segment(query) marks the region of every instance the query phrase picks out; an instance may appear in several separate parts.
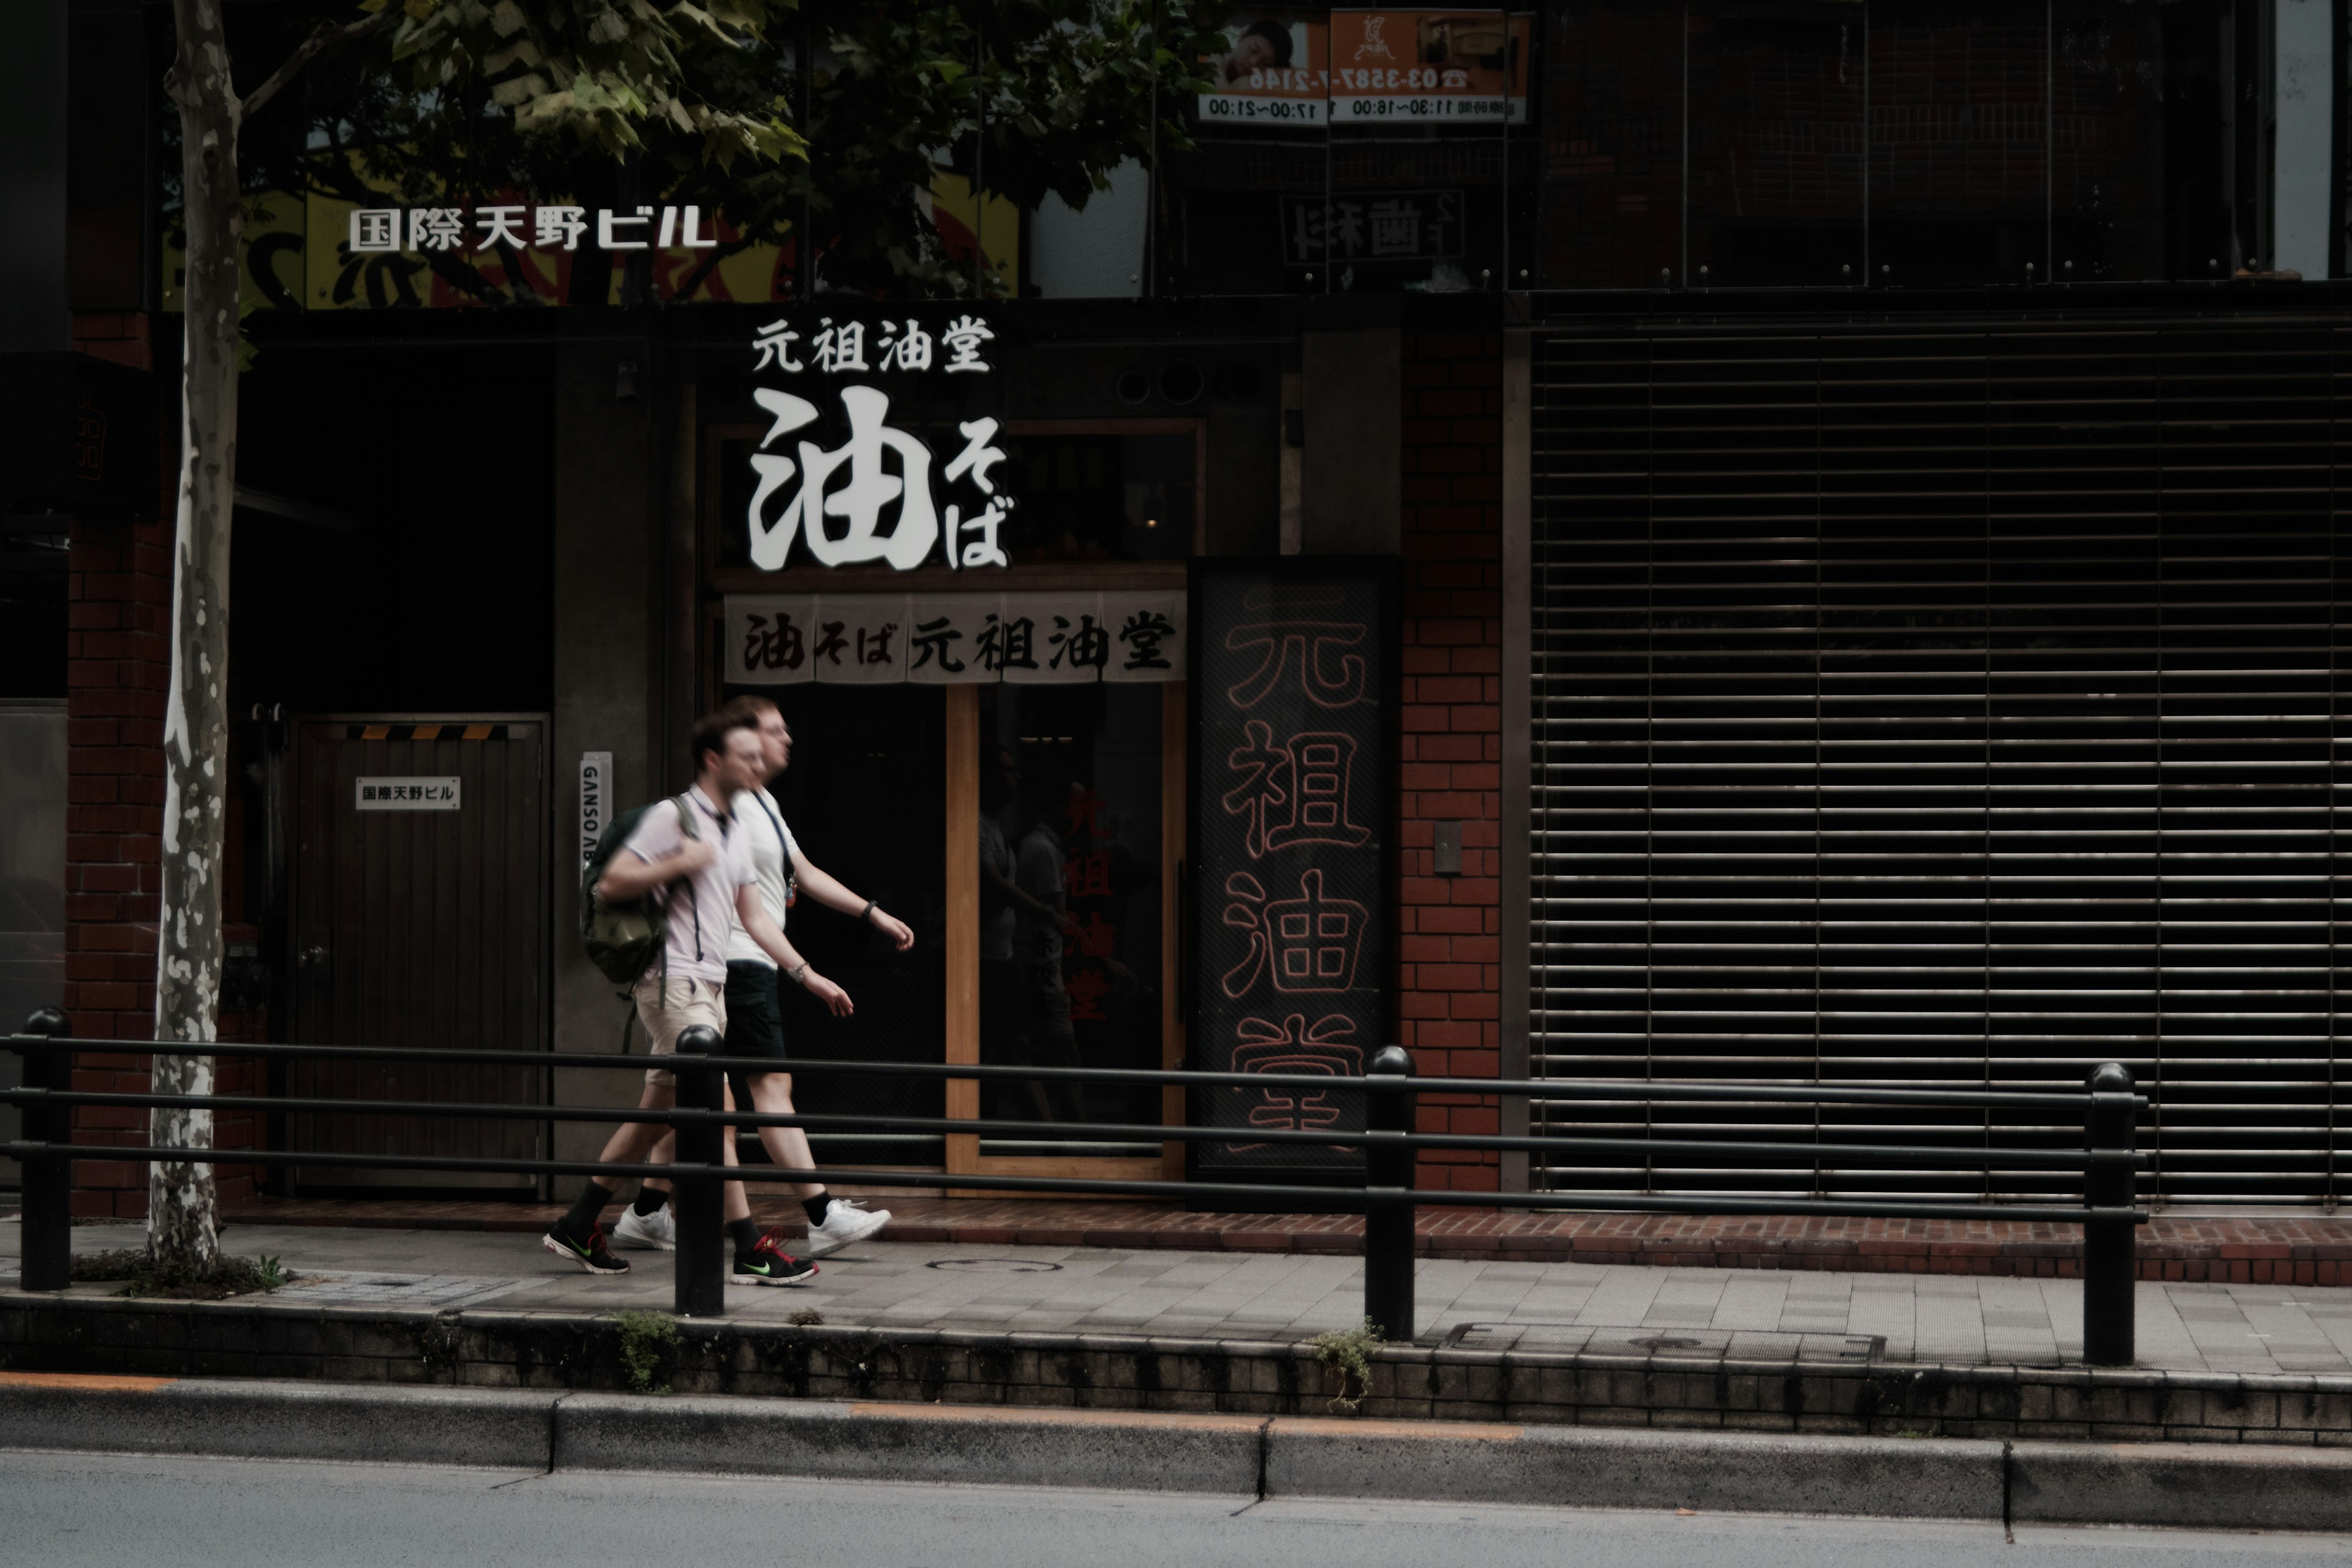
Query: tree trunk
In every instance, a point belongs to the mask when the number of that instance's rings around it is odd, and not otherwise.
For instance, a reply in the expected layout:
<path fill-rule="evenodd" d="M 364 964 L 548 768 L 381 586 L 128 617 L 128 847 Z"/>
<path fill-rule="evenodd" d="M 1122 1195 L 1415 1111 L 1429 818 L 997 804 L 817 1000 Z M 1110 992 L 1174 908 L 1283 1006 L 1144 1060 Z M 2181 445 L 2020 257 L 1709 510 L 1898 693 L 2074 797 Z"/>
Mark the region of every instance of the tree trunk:
<path fill-rule="evenodd" d="M 215 1039 L 215 1011 L 224 957 L 220 882 L 227 779 L 226 675 L 231 517 L 235 484 L 242 207 L 236 144 L 242 111 L 235 92 L 221 0 L 173 0 L 178 47 L 168 87 L 179 110 L 183 142 L 185 256 L 182 455 L 174 533 L 171 675 L 163 731 L 166 784 L 163 826 L 155 1038 L 202 1046 Z M 199 1275 L 214 1266 L 218 1247 L 216 1199 L 210 1163 L 159 1160 L 151 1169 L 148 1240 L 159 1271 Z M 209 1151 L 214 1135 L 210 1110 L 157 1108 L 151 1112 L 151 1139 L 158 1146 Z M 210 1055 L 158 1055 L 153 1061 L 152 1086 L 160 1093 L 211 1094 L 215 1082 Z"/>

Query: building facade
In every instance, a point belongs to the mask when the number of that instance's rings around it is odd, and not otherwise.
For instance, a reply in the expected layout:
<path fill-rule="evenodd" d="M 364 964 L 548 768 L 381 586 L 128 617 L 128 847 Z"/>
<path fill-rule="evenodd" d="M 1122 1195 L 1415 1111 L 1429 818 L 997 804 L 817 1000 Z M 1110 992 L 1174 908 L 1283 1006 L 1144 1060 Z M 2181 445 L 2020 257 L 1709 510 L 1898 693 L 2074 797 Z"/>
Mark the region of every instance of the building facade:
<path fill-rule="evenodd" d="M 2032 1087 L 2124 1060 L 2150 1093 L 2151 1201 L 2333 1205 L 2338 1187 L 2339 387 L 2347 27 L 2332 0 L 1592 4 L 1528 13 L 1301 11 L 1246 16 L 1159 167 L 1125 169 L 1085 212 L 934 198 L 996 281 L 981 300 L 868 300 L 802 284 L 782 255 L 435 247 L 414 199 L 286 197 L 253 252 L 230 687 L 240 726 L 226 907 L 237 949 L 224 1036 L 623 1051 L 625 1010 L 573 942 L 582 847 L 614 813 L 684 786 L 691 718 L 743 691 L 777 701 L 800 747 L 777 793 L 809 856 L 917 927 L 904 959 L 820 912 L 793 934 L 861 1003 L 848 1024 L 795 1018 L 794 1050 L 829 1059 L 1351 1069 L 1391 1039 L 1448 1076 Z M 84 1035 L 150 1028 L 168 560 L 165 522 L 25 491 L 16 513 L 72 520 L 55 583 L 64 668 L 25 698 L 66 705 L 60 998 Z M 956 1174 L 1151 1175 L 1330 1168 L 1248 1143 L 1247 1128 L 1331 1126 L 1354 1106 L 814 1074 L 802 1109 L 877 1120 L 819 1137 L 828 1161 Z M 1910 1143 L 2075 1134 L 1835 1112 L 1793 1123 L 1732 1092 L 1672 1116 L 1594 1099 L 1427 1098 L 1430 1131 L 1605 1131 L 1630 1152 L 1601 1162 L 1425 1152 L 1421 1184 L 1475 1190 L 2026 1195 L 1938 1171 L 1759 1168 L 1688 1145 L 1813 1130 Z M 68 350 L 173 380 L 169 230 L 148 140 L 75 141 Z M 223 1147 L 585 1155 L 578 1127 L 364 1123 L 285 1114 L 223 1123 Z M 589 1103 L 623 1092 L 619 1073 L 422 1068 L 228 1079 L 263 1092 Z M 74 6 L 72 81 L 107 84 L 155 47 L 143 12 Z M 1201 1147 L 1054 1128 L 1206 1121 L 1236 1136 Z M 85 1164 L 85 1210 L 135 1212 L 144 1178 Z M 296 1194 L 355 1191 L 347 1173 L 223 1167 Z M 1045 931 L 994 880 L 1060 900 L 1069 925 Z M 1034 1124 L 1003 1141 L 953 1131 L 979 1114 Z M 167 418 L 149 475 L 173 472 Z"/>

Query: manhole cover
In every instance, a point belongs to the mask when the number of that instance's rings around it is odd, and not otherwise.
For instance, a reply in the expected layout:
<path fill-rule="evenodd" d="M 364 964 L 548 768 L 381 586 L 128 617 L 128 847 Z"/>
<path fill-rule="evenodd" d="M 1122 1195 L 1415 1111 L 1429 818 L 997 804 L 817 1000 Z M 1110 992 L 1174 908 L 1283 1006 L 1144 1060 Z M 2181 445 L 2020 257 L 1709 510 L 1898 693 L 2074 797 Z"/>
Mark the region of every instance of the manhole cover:
<path fill-rule="evenodd" d="M 1701 1348 L 1702 1341 L 1693 1337 L 1660 1335 L 1630 1340 L 1632 1344 L 1654 1351 L 1677 1350 Z"/>
<path fill-rule="evenodd" d="M 1023 1274 L 1027 1273 L 1059 1271 L 1062 1266 L 1057 1263 L 1034 1260 L 982 1258 L 955 1258 L 934 1260 L 927 1264 L 928 1268 L 945 1271 Z"/>

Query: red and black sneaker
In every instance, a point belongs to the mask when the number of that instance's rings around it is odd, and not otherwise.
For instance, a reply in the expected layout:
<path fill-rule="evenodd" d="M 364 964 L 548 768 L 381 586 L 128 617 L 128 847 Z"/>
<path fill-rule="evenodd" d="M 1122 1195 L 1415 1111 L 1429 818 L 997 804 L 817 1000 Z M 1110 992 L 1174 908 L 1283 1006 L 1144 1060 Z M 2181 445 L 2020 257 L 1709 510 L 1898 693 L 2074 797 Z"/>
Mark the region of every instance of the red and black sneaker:
<path fill-rule="evenodd" d="M 819 1271 L 816 1264 L 786 1254 L 779 1243 L 782 1230 L 772 1230 L 761 1237 L 750 1252 L 737 1255 L 730 1276 L 732 1284 L 761 1286 L 801 1286 L 810 1283 Z"/>
<path fill-rule="evenodd" d="M 575 1261 L 589 1273 L 602 1275 L 625 1274 L 630 1271 L 630 1264 L 615 1257 L 608 1247 L 601 1226 L 592 1226 L 584 1239 L 573 1237 L 560 1220 L 542 1236 L 542 1246 L 551 1252 Z"/>

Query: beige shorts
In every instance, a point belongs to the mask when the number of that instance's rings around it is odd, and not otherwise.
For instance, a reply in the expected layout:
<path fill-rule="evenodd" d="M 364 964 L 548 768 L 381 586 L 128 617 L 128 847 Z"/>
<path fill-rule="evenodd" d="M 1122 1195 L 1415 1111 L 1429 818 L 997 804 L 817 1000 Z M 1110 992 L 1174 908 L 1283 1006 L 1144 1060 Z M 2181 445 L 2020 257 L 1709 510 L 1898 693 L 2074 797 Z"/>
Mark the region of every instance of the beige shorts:
<path fill-rule="evenodd" d="M 676 1052 L 679 1034 L 697 1025 L 710 1026 L 723 1040 L 727 1026 L 723 983 L 685 978 L 649 976 L 638 981 L 634 988 L 637 1017 L 650 1041 L 650 1054 L 659 1057 Z M 648 1085 L 667 1088 L 675 1087 L 675 1074 L 663 1067 L 648 1068 L 644 1079 Z"/>

